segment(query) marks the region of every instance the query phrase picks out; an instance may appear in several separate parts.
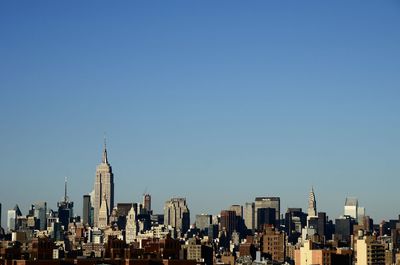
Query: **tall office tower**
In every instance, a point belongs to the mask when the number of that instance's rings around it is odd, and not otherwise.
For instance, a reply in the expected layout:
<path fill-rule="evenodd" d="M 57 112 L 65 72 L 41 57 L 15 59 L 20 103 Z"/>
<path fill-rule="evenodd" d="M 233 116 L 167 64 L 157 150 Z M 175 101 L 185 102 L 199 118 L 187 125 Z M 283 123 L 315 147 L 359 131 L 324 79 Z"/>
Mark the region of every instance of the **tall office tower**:
<path fill-rule="evenodd" d="M 255 200 L 255 220 L 259 220 L 257 218 L 257 209 L 262 208 L 275 208 L 276 213 L 276 217 L 277 223 L 279 223 L 280 217 L 280 198 L 278 197 L 256 197 Z"/>
<path fill-rule="evenodd" d="M 127 215 L 126 220 L 126 225 L 125 229 L 126 233 L 126 243 L 128 243 L 128 244 L 135 241 L 136 238 L 139 231 L 137 216 L 137 209 L 136 205 L 132 205 Z"/>
<path fill-rule="evenodd" d="M 247 231 L 245 230 L 246 228 L 243 216 L 243 206 L 241 205 L 231 205 L 230 209 L 228 210 L 235 211 L 236 215 L 236 230 L 238 233 L 243 235 L 245 231 L 246 233 Z"/>
<path fill-rule="evenodd" d="M 64 229 L 67 229 L 69 223 L 71 218 L 73 217 L 73 207 L 74 203 L 71 201 L 70 201 L 68 196 L 67 195 L 67 178 L 65 178 L 64 196 L 63 200 L 57 203 L 58 209 L 58 214 L 59 220 L 62 224 L 64 227 Z"/>
<path fill-rule="evenodd" d="M 196 227 L 196 228 L 200 230 L 201 231 L 205 231 L 207 232 L 210 225 L 211 225 L 212 221 L 212 216 L 207 214 L 199 214 L 201 215 L 196 215 L 196 221 L 195 219 Z"/>
<path fill-rule="evenodd" d="M 263 231 L 264 227 L 264 225 L 274 225 L 272 226 L 276 227 L 276 215 L 275 208 L 261 208 L 257 209 L 257 228 L 259 231 Z"/>
<path fill-rule="evenodd" d="M 109 208 L 108 208 L 106 195 L 104 195 L 99 211 L 98 216 L 98 227 L 102 229 L 106 228 L 108 226 L 109 220 Z"/>
<path fill-rule="evenodd" d="M 285 230 L 288 236 L 288 241 L 294 244 L 296 243 L 298 238 L 301 234 L 302 230 L 306 225 L 307 214 L 303 213 L 301 208 L 288 208 L 286 213 L 285 214 Z"/>
<path fill-rule="evenodd" d="M 236 216 L 239 217 L 243 217 L 243 206 L 239 205 L 231 205 L 229 210 L 234 211 L 236 212 Z"/>
<path fill-rule="evenodd" d="M 190 224 L 190 213 L 185 198 L 173 198 L 168 201 L 165 202 L 164 209 L 164 225 L 170 226 L 178 231 L 183 232 L 181 233 L 186 233 L 189 228 Z"/>
<path fill-rule="evenodd" d="M 92 225 L 90 221 L 91 221 L 90 214 L 91 216 L 91 204 L 90 195 L 84 195 L 83 198 L 83 206 L 82 221 L 84 225 L 88 225 L 90 226 Z"/>
<path fill-rule="evenodd" d="M 39 229 L 42 230 L 46 230 L 47 228 L 47 219 L 46 215 L 47 211 L 47 203 L 42 201 L 41 202 L 37 202 L 32 205 L 33 214 L 36 219 L 39 220 Z"/>
<path fill-rule="evenodd" d="M 148 213 L 152 212 L 151 211 L 151 195 L 149 194 L 144 194 L 143 197 L 143 207 L 146 211 Z"/>
<path fill-rule="evenodd" d="M 327 220 L 326 213 L 324 212 L 318 212 L 318 227 L 317 231 L 319 235 L 323 238 L 325 238 L 326 234 L 326 226 Z"/>
<path fill-rule="evenodd" d="M 351 235 L 353 235 L 354 219 L 348 216 L 344 216 L 335 220 L 335 239 L 337 239 L 340 241 L 350 242 L 351 238 Z"/>
<path fill-rule="evenodd" d="M 95 196 L 94 201 L 92 201 L 93 206 L 94 210 L 94 226 L 98 227 L 99 217 L 99 212 L 101 207 L 102 201 L 105 196 L 106 200 L 108 209 L 114 209 L 114 176 L 112 172 L 112 168 L 108 161 L 107 151 L 106 146 L 106 141 L 104 141 L 104 148 L 103 152 L 102 161 L 97 167 L 96 171 L 96 175 L 94 187 L 94 192 Z M 107 216 L 111 215 L 108 211 Z"/>
<path fill-rule="evenodd" d="M 12 209 L 8 210 L 7 215 L 7 231 L 10 232 L 15 231 L 17 228 L 17 218 L 20 216 L 22 216 L 22 214 L 18 206 L 19 205 L 14 205 L 16 206 Z"/>
<path fill-rule="evenodd" d="M 237 231 L 237 219 L 236 212 L 234 211 L 228 210 L 224 210 L 222 211 L 221 212 L 221 217 L 220 221 L 221 227 L 220 231 L 226 230 L 228 236 L 230 236 L 236 229 Z"/>
<path fill-rule="evenodd" d="M 373 219 L 369 216 L 365 216 L 363 220 L 363 227 L 367 233 L 368 231 L 370 234 L 373 230 Z"/>
<path fill-rule="evenodd" d="M 362 224 L 365 216 L 365 207 L 358 207 L 357 212 L 357 220 L 358 224 Z"/>
<path fill-rule="evenodd" d="M 250 230 L 254 230 L 255 228 L 255 203 L 253 202 L 247 203 L 249 202 L 245 203 L 244 212 L 244 220 L 246 228 Z"/>
<path fill-rule="evenodd" d="M 309 194 L 308 211 L 307 210 L 308 215 L 308 219 L 312 217 L 317 217 L 316 201 L 314 192 L 313 187 L 312 188 Z"/>
<path fill-rule="evenodd" d="M 344 209 L 344 213 L 345 217 L 346 215 L 351 217 L 355 219 L 359 218 L 358 217 L 358 199 L 353 197 L 347 197 L 345 203 Z"/>

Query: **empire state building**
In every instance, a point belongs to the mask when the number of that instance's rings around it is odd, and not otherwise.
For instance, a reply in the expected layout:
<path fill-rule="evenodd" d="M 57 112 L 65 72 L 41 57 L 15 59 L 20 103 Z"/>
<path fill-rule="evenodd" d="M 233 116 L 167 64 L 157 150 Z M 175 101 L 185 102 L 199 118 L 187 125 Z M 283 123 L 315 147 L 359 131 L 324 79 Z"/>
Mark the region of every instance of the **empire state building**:
<path fill-rule="evenodd" d="M 94 226 L 97 227 L 99 223 L 99 211 L 101 207 L 102 202 L 107 202 L 107 209 L 113 209 L 114 205 L 114 177 L 112 172 L 112 168 L 108 161 L 106 143 L 104 140 L 104 148 L 103 152 L 102 161 L 97 167 L 94 188 L 95 195 L 94 198 Z M 111 215 L 108 211 L 107 216 Z"/>

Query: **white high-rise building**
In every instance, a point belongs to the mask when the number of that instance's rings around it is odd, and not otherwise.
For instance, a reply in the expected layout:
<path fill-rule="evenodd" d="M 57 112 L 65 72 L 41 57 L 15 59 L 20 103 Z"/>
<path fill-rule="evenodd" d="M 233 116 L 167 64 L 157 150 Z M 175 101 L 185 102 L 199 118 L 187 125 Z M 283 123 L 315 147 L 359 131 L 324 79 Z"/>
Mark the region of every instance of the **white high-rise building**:
<path fill-rule="evenodd" d="M 245 202 L 244 213 L 244 221 L 247 228 L 247 229 L 254 230 L 255 228 L 255 203 L 253 202 L 247 202 L 246 204 Z"/>
<path fill-rule="evenodd" d="M 366 213 L 365 212 L 365 207 L 358 207 L 357 212 L 357 219 L 359 224 L 362 224 Z"/>
<path fill-rule="evenodd" d="M 107 151 L 106 146 L 106 142 L 104 142 L 104 147 L 102 161 L 97 167 L 94 188 L 94 199 L 92 205 L 94 209 L 94 226 L 97 227 L 99 220 L 99 213 L 101 206 L 103 198 L 106 198 L 107 208 L 109 210 L 114 208 L 114 177 L 112 172 L 112 168 L 108 161 Z M 107 214 L 109 218 L 111 213 L 109 211 Z"/>
<path fill-rule="evenodd" d="M 128 213 L 126 223 L 126 243 L 130 244 L 128 243 L 134 242 L 137 236 L 139 231 L 138 227 L 137 214 L 137 208 L 136 210 L 133 204 L 132 206 Z"/>
<path fill-rule="evenodd" d="M 359 218 L 358 217 L 358 199 L 353 197 L 347 197 L 345 203 L 344 209 L 344 213 L 345 217 L 346 215 L 351 217 L 355 219 Z"/>
<path fill-rule="evenodd" d="M 17 220 L 18 216 L 22 216 L 22 214 L 18 206 L 19 205 L 14 205 L 16 206 L 12 209 L 8 210 L 7 215 L 7 231 L 10 232 L 15 231 L 17 228 Z"/>

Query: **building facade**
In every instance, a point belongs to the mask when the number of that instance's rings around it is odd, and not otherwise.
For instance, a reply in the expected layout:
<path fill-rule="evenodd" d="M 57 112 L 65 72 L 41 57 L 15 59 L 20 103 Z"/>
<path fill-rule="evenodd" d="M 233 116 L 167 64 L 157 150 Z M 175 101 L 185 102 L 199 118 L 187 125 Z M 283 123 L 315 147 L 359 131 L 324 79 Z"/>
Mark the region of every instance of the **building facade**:
<path fill-rule="evenodd" d="M 189 229 L 190 223 L 190 214 L 189 209 L 186 203 L 186 199 L 184 198 L 173 198 L 165 202 L 164 209 L 164 225 L 169 226 L 170 226 L 180 232 L 184 233 Z"/>
<path fill-rule="evenodd" d="M 316 200 L 314 192 L 313 187 L 312 188 L 309 195 L 308 209 L 307 214 L 308 212 L 308 218 L 315 217 L 317 216 Z"/>
<path fill-rule="evenodd" d="M 134 206 L 137 206 L 133 204 L 127 215 L 126 220 L 126 243 L 130 244 L 128 243 L 134 242 L 137 236 L 139 231 L 138 230 L 137 211 L 137 207 Z"/>
<path fill-rule="evenodd" d="M 57 203 L 58 210 L 58 214 L 59 220 L 65 228 L 67 228 L 71 218 L 73 217 L 73 206 L 75 204 L 71 201 L 70 201 L 68 196 L 67 195 L 67 178 L 65 178 L 64 195 L 64 196 L 63 200 Z"/>
<path fill-rule="evenodd" d="M 82 210 L 83 208 L 82 217 L 82 221 L 84 225 L 92 225 L 91 220 L 91 204 L 90 195 L 84 195 L 83 198 L 83 205 Z"/>
<path fill-rule="evenodd" d="M 196 215 L 196 221 L 195 219 L 196 224 L 196 228 L 197 228 L 201 231 L 208 231 L 208 229 L 211 224 L 212 220 L 212 216 L 207 214 L 199 214 L 201 215 Z"/>
<path fill-rule="evenodd" d="M 245 202 L 244 213 L 244 220 L 246 228 L 250 230 L 254 230 L 255 228 L 255 203 L 253 202 L 247 202 L 246 204 Z"/>
<path fill-rule="evenodd" d="M 99 213 L 103 199 L 104 197 L 107 204 L 107 209 L 114 209 L 114 176 L 112 172 L 112 168 L 108 160 L 107 150 L 106 147 L 106 143 L 104 143 L 104 148 L 103 152 L 102 161 L 97 167 L 94 188 L 94 200 L 92 203 L 94 210 L 94 226 L 98 226 L 99 218 Z M 110 212 L 106 213 L 109 217 Z"/>
<path fill-rule="evenodd" d="M 280 219 L 280 198 L 278 197 L 256 197 L 255 200 L 255 220 L 258 220 L 257 215 L 257 210 L 260 208 L 275 208 L 276 219 L 278 223 Z"/>
<path fill-rule="evenodd" d="M 233 232 L 237 230 L 237 218 L 236 213 L 235 211 L 227 210 L 223 210 L 222 212 L 221 210 L 220 229 L 221 231 L 225 230 L 226 231 L 228 236 L 230 236 Z"/>
<path fill-rule="evenodd" d="M 376 241 L 370 236 L 361 236 L 357 241 L 357 265 L 385 265 L 385 246 L 381 243 Z"/>
<path fill-rule="evenodd" d="M 149 194 L 144 194 L 143 197 L 143 207 L 146 212 L 147 213 L 151 213 L 151 195 Z"/>

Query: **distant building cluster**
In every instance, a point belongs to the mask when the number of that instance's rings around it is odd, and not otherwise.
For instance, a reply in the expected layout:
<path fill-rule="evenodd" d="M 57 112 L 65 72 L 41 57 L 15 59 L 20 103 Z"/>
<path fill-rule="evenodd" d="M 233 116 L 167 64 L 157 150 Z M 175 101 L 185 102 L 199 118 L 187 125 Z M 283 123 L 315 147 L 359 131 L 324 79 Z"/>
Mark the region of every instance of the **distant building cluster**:
<path fill-rule="evenodd" d="M 261 265 L 276 264 L 317 265 L 385 265 L 400 264 L 400 218 L 381 222 L 377 224 L 367 215 L 364 207 L 360 207 L 357 198 L 348 197 L 345 201 L 343 215 L 331 221 L 325 212 L 318 212 L 316 196 L 312 187 L 308 197 L 308 208 L 305 212 L 300 208 L 289 208 L 281 212 L 280 197 L 255 197 L 254 201 L 229 206 L 216 215 L 204 213 L 195 215 L 195 220 L 190 221 L 190 210 L 186 198 L 170 198 L 165 202 L 163 213 L 153 213 L 150 194 L 143 194 L 143 202 L 114 203 L 114 177 L 108 157 L 105 143 L 102 158 L 96 170 L 93 192 L 83 195 L 82 215 L 74 214 L 74 204 L 67 195 L 67 180 L 65 180 L 64 197 L 57 204 L 57 210 L 49 209 L 47 202 L 34 202 L 25 216 L 17 205 L 7 211 L 7 224 L 2 228 L 1 217 L 2 210 L 0 202 L 0 265 L 45 264 L 125 264 L 152 265 Z"/>

